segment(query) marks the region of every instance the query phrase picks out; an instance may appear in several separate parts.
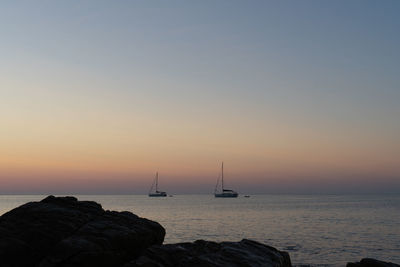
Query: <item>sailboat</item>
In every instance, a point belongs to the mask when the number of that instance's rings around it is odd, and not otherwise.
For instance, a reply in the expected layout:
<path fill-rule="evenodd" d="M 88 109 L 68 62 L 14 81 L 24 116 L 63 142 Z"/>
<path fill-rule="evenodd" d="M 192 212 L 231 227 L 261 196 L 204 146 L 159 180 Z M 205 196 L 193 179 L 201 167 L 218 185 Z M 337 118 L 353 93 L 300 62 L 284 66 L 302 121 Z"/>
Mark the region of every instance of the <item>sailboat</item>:
<path fill-rule="evenodd" d="M 215 192 L 214 193 L 215 197 L 224 198 L 234 198 L 238 197 L 238 193 L 236 191 L 224 188 L 224 172 L 223 163 L 222 161 L 221 172 L 221 190 L 219 193 L 218 190 L 219 178 L 218 180 L 215 188 Z"/>
<path fill-rule="evenodd" d="M 167 193 L 162 191 L 159 191 L 158 188 L 158 173 L 157 171 L 155 179 L 150 189 L 148 196 L 151 197 L 166 197 L 167 195 Z M 155 191 L 153 191 L 153 190 L 155 186 Z"/>

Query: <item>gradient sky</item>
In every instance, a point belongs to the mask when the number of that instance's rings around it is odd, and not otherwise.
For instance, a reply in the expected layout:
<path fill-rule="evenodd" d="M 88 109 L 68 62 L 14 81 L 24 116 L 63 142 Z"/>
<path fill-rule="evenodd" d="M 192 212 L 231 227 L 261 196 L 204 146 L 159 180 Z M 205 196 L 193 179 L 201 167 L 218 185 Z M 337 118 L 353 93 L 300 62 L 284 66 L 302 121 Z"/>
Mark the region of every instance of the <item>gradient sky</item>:
<path fill-rule="evenodd" d="M 2 1 L 0 9 L 0 193 L 146 193 L 152 182 L 155 172 L 159 170 L 161 188 L 171 193 L 213 193 L 221 161 L 225 162 L 226 183 L 241 193 L 331 193 L 400 192 L 400 1 L 347 1 Z"/>

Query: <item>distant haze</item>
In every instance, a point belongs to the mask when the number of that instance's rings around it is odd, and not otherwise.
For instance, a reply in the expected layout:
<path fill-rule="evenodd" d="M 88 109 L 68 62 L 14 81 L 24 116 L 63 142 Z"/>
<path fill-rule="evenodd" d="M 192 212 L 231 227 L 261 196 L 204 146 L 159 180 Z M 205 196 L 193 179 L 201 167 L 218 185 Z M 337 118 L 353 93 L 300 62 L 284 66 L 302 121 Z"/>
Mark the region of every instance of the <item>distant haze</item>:
<path fill-rule="evenodd" d="M 10 1 L 2 4 L 0 14 L 0 193 L 15 194 L 46 193 L 147 193 L 156 171 L 160 171 L 160 187 L 171 193 L 212 193 L 219 174 L 221 161 L 225 162 L 226 185 L 242 193 L 400 193 L 400 16 L 400 1 L 301 1 L 291 2 L 269 1 L 212 1 L 126 2 L 122 1 L 32 2 L 17 3 Z"/>

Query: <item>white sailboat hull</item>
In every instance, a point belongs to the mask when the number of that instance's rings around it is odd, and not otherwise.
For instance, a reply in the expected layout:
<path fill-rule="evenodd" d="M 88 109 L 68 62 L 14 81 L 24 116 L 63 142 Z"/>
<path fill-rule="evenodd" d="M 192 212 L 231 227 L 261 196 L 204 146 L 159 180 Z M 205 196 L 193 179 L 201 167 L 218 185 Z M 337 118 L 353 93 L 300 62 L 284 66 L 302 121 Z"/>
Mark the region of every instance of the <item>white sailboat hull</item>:
<path fill-rule="evenodd" d="M 238 193 L 234 192 L 227 193 L 225 192 L 223 193 L 215 193 L 215 197 L 218 198 L 236 198 L 238 197 Z"/>
<path fill-rule="evenodd" d="M 160 192 L 158 193 L 149 193 L 148 196 L 151 197 L 165 197 L 168 195 L 164 192 Z"/>

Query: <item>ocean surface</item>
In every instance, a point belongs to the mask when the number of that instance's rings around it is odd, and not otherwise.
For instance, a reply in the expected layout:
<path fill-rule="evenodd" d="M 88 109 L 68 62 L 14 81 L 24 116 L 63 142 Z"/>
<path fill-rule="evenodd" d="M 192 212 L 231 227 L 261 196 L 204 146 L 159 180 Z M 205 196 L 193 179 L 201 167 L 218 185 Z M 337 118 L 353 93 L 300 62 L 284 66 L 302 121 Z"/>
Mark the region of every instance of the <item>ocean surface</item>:
<path fill-rule="evenodd" d="M 249 198 L 240 197 L 236 199 L 215 198 L 211 195 L 177 195 L 172 197 L 158 198 L 150 198 L 146 195 L 77 195 L 79 200 L 91 200 L 101 203 L 104 209 L 123 211 L 128 210 L 142 217 L 158 221 L 166 230 L 165 243 L 190 242 L 199 239 L 218 241 L 238 241 L 244 238 L 253 239 L 289 252 L 293 265 L 312 264 L 310 265 L 344 266 L 346 262 L 359 260 L 365 257 L 371 257 L 400 264 L 400 195 L 253 195 Z M 0 214 L 29 201 L 36 201 L 45 197 L 36 195 L 2 195 L 0 199 Z"/>

